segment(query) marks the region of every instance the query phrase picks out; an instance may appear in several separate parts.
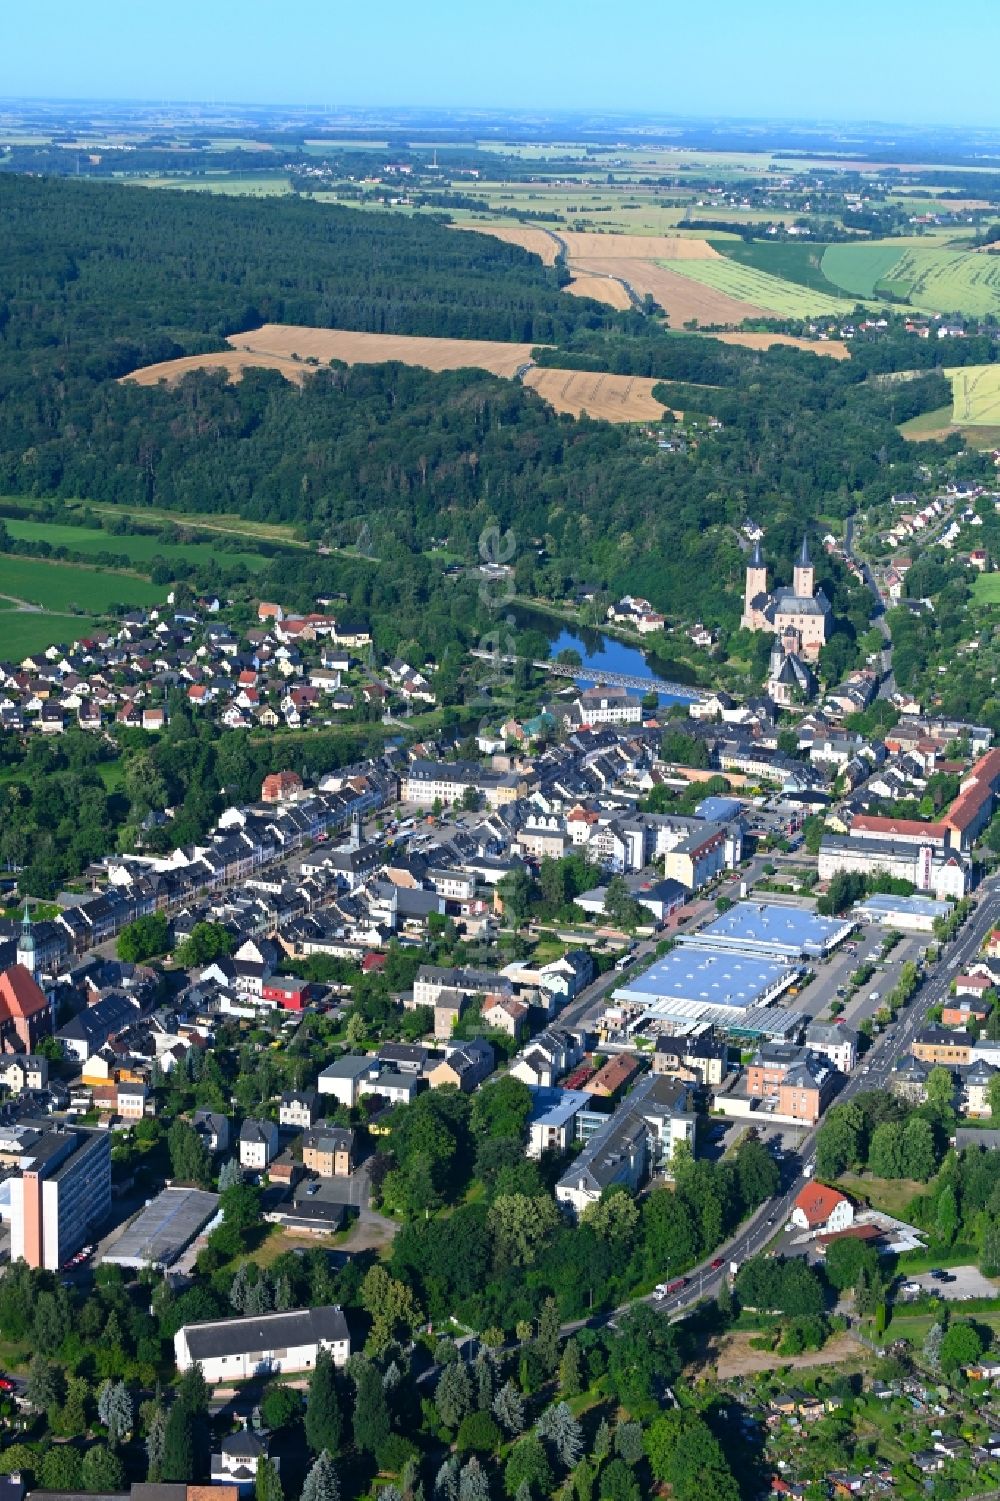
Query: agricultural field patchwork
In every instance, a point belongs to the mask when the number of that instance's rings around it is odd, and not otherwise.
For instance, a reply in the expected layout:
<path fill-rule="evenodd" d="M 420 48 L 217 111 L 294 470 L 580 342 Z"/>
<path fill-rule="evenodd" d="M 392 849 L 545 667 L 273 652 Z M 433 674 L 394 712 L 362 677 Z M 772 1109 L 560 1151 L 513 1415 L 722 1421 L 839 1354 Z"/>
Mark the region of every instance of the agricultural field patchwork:
<path fill-rule="evenodd" d="M 981 316 L 1000 313 L 1000 257 L 965 249 L 910 241 L 889 241 L 871 245 L 849 244 L 828 245 L 820 265 L 825 278 L 848 293 L 875 300 L 887 294 L 921 311 Z"/>
<path fill-rule="evenodd" d="M 853 305 L 848 301 L 788 281 L 748 265 L 743 265 L 720 256 L 713 260 L 690 260 L 663 262 L 666 268 L 728 297 L 767 310 L 773 315 L 797 318 L 824 316 L 839 317 L 851 312 Z"/>

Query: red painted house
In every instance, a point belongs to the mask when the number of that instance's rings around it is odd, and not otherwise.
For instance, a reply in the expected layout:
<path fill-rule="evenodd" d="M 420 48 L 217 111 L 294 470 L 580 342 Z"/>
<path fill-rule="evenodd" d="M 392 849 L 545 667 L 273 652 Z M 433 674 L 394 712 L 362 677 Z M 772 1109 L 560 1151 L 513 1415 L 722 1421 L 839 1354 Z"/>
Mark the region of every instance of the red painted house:
<path fill-rule="evenodd" d="M 276 1004 L 289 1011 L 303 1011 L 308 1003 L 311 995 L 311 988 L 308 982 L 296 977 L 273 975 L 264 981 L 262 991 L 262 1000 Z"/>

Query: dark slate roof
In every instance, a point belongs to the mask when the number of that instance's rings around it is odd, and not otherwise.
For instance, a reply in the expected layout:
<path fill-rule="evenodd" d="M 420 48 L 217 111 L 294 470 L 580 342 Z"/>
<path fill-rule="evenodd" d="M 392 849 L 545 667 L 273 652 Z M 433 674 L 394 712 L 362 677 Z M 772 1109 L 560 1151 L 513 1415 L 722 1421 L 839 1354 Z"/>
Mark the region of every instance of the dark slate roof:
<path fill-rule="evenodd" d="M 317 1343 L 321 1340 L 340 1342 L 349 1339 L 347 1321 L 340 1307 L 335 1304 L 319 1308 L 199 1323 L 186 1326 L 187 1343 L 192 1359 L 203 1360 L 252 1353 L 282 1347 L 289 1348 Z"/>

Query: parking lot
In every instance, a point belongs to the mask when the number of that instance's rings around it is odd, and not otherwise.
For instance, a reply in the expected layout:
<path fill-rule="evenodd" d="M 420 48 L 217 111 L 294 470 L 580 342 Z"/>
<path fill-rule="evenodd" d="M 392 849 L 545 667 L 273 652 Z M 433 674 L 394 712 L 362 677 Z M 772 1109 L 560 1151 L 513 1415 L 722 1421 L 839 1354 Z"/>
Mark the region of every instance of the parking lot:
<path fill-rule="evenodd" d="M 919 1284 L 922 1293 L 938 1293 L 944 1300 L 957 1301 L 974 1298 L 996 1298 L 998 1291 L 996 1284 L 987 1279 L 974 1265 L 947 1267 L 948 1276 L 954 1277 L 954 1281 L 942 1282 L 932 1277 L 929 1272 L 915 1275 L 906 1279 L 907 1283 Z"/>

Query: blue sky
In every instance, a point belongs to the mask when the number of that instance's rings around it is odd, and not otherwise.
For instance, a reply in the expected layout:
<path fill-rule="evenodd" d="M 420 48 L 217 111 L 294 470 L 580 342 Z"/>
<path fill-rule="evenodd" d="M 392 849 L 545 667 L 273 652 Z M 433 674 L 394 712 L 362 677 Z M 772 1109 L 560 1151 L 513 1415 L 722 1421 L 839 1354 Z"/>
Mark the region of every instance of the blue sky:
<path fill-rule="evenodd" d="M 0 35 L 0 97 L 105 98 L 373 106 L 440 106 L 641 112 L 1000 125 L 994 78 L 1000 23 L 998 0 L 966 0 L 947 7 L 934 0 L 838 0 L 819 6 L 803 0 L 635 0 L 620 5 L 603 0 L 368 0 L 85 0 L 7 0 Z"/>

